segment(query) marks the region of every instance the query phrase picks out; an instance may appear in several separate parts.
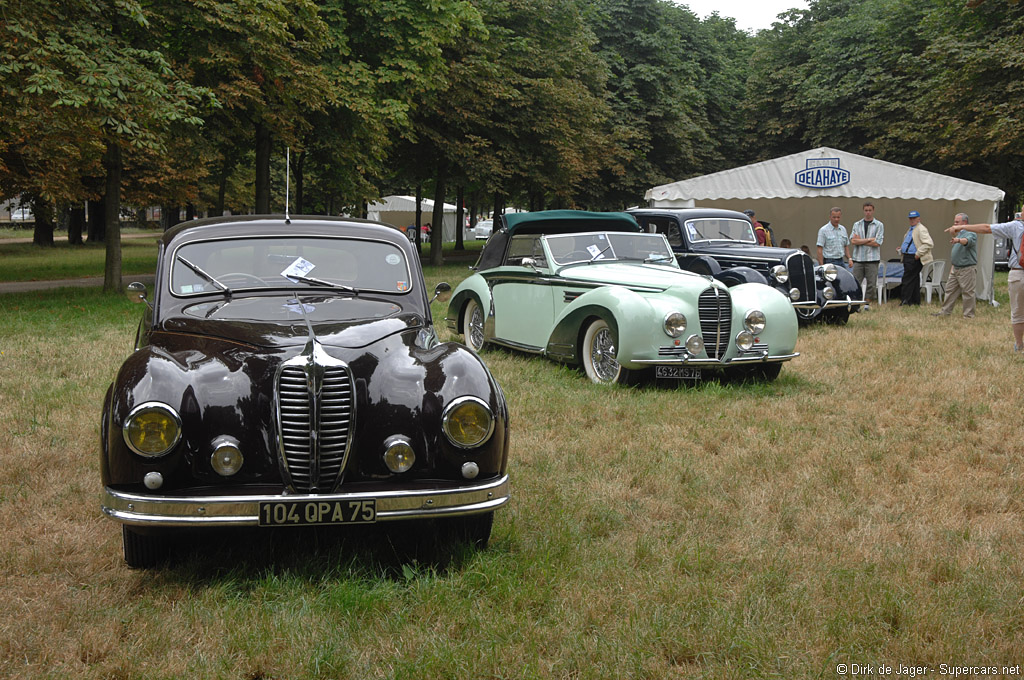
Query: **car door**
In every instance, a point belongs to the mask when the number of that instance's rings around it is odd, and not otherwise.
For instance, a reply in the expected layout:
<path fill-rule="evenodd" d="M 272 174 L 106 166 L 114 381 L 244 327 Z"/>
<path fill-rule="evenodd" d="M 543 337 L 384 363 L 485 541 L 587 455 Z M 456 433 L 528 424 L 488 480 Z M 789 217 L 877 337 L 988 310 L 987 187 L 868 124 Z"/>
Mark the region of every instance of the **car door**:
<path fill-rule="evenodd" d="M 556 288 L 552 283 L 549 265 L 539 235 L 515 235 L 511 240 L 506 256 L 505 265 L 492 280 L 492 298 L 494 306 L 495 340 L 530 351 L 542 351 L 546 347 L 554 316 L 554 295 Z"/>

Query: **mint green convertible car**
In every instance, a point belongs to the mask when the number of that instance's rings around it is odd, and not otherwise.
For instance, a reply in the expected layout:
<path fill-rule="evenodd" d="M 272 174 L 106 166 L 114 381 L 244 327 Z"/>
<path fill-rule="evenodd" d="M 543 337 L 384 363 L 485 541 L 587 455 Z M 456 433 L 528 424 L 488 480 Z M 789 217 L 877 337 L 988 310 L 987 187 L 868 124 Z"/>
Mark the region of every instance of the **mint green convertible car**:
<path fill-rule="evenodd" d="M 446 318 L 450 330 L 463 335 L 465 344 L 478 352 L 487 342 L 542 355 L 561 362 L 583 366 L 588 377 L 596 383 L 635 383 L 646 377 L 668 380 L 695 380 L 724 375 L 770 380 L 778 376 L 782 363 L 795 358 L 798 323 L 790 301 L 775 289 L 756 283 L 727 287 L 713 278 L 681 270 L 664 235 L 643 233 L 634 218 L 626 213 L 599 213 L 576 211 L 546 211 L 503 215 L 481 253 L 473 274 L 459 285 L 453 293 Z"/>

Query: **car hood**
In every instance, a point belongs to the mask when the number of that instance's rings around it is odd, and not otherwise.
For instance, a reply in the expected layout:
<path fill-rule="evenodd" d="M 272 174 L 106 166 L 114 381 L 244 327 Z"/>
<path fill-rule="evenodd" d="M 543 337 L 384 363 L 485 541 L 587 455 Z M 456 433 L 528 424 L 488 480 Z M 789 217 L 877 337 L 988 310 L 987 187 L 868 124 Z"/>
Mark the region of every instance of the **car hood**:
<path fill-rule="evenodd" d="M 700 254 L 705 253 L 727 255 L 741 255 L 745 257 L 754 257 L 768 261 L 783 262 L 796 251 L 791 248 L 770 247 L 740 242 L 724 242 L 716 241 L 708 243 L 701 243 L 694 246 L 694 252 Z"/>
<path fill-rule="evenodd" d="M 664 290 L 672 286 L 700 284 L 703 288 L 709 284 L 709 278 L 671 267 L 648 264 L 639 264 L 618 263 L 598 264 L 594 263 L 571 266 L 560 271 L 560 275 L 564 280 L 627 286 L 625 287 L 637 286 Z"/>
<path fill-rule="evenodd" d="M 158 326 L 163 331 L 221 338 L 258 346 L 277 347 L 305 344 L 312 332 L 320 343 L 327 346 L 354 348 L 364 347 L 392 334 L 423 325 L 425 320 L 418 314 L 405 312 L 400 304 L 386 300 L 336 296 L 296 297 L 290 296 L 258 296 L 212 301 L 207 300 L 182 307 L 179 312 L 163 320 Z"/>

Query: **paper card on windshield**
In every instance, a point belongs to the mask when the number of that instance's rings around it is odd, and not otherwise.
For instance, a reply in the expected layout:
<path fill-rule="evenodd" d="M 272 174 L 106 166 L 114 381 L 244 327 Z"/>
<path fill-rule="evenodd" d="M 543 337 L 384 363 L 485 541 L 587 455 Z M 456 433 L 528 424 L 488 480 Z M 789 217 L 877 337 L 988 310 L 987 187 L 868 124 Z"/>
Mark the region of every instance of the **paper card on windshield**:
<path fill-rule="evenodd" d="M 592 258 L 597 257 L 601 253 L 602 249 L 597 245 L 591 245 L 586 248 L 588 252 Z"/>
<path fill-rule="evenodd" d="M 297 257 L 285 270 L 281 272 L 281 275 L 293 281 L 298 280 L 294 277 L 304 277 L 316 266 L 302 257 Z"/>

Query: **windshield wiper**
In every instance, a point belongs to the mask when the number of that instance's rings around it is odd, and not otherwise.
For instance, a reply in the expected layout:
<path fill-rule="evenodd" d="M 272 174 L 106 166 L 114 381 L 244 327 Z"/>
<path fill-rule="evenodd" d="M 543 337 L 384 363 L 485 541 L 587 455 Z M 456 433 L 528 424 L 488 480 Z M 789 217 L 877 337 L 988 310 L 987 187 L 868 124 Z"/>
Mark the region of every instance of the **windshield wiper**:
<path fill-rule="evenodd" d="M 329 282 L 328 281 L 308 276 L 290 274 L 285 277 L 287 278 L 312 285 L 327 287 L 349 293 L 355 296 L 358 296 L 358 291 L 354 288 L 346 285 Z"/>
<path fill-rule="evenodd" d="M 223 292 L 230 299 L 232 295 L 232 291 L 228 287 L 206 272 L 202 268 L 186 259 L 180 255 L 175 258 L 185 265 L 195 273 L 208 282 L 213 284 Z"/>
<path fill-rule="evenodd" d="M 599 252 L 594 255 L 588 262 L 588 264 L 595 262 L 595 261 L 611 248 L 611 244 L 607 246 Z"/>

